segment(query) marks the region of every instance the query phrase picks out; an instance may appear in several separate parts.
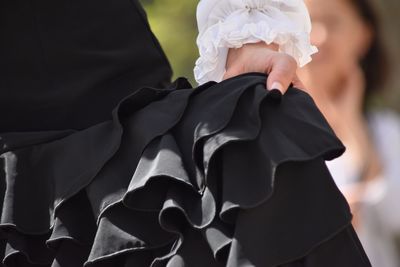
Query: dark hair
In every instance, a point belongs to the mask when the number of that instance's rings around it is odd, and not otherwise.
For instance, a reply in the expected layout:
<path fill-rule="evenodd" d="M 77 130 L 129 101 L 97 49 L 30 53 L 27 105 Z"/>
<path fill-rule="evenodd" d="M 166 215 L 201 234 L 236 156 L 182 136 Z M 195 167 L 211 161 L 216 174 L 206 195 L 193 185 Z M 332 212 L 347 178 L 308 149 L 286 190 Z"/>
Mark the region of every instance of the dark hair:
<path fill-rule="evenodd" d="M 387 53 L 382 41 L 381 30 L 381 22 L 378 17 L 375 8 L 369 0 L 350 0 L 364 21 L 371 29 L 373 33 L 373 37 L 369 49 L 363 58 L 362 58 L 360 63 L 366 79 L 366 96 L 375 91 L 382 90 L 383 84 L 387 81 L 389 68 L 389 65 Z"/>

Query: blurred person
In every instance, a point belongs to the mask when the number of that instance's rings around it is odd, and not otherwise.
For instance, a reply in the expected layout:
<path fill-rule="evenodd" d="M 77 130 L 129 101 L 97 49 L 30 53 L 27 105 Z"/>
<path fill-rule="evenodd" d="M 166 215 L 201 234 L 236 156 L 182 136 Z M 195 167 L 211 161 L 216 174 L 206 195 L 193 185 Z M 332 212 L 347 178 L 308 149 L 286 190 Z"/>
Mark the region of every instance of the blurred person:
<path fill-rule="evenodd" d="M 373 265 L 379 267 L 396 267 L 400 266 L 394 237 L 400 232 L 400 214 L 398 207 L 400 200 L 400 168 L 398 163 L 400 159 L 400 118 L 394 111 L 370 109 L 366 102 L 372 94 L 384 89 L 385 81 L 389 71 L 386 51 L 382 44 L 379 20 L 371 2 L 364 0 L 305 0 L 311 15 L 313 29 L 311 35 L 311 42 L 318 47 L 319 51 L 313 58 L 312 62 L 304 68 L 299 70 L 299 75 L 328 121 L 347 149 L 343 156 L 327 163 L 336 182 L 351 205 L 356 229 Z"/>

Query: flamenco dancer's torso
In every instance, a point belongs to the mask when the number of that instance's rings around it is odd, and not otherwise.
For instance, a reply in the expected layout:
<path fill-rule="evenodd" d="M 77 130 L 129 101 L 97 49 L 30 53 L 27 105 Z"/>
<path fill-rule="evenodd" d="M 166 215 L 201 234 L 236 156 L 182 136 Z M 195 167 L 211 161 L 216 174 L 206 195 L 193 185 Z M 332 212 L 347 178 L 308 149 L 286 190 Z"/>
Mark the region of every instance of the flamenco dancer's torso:
<path fill-rule="evenodd" d="M 136 0 L 0 0 L 0 132 L 56 130 L 67 129 L 81 129 L 108 119 L 111 115 L 111 111 L 120 100 L 143 86 L 163 87 L 170 83 L 172 71 L 168 61 L 149 27 L 145 12 Z"/>

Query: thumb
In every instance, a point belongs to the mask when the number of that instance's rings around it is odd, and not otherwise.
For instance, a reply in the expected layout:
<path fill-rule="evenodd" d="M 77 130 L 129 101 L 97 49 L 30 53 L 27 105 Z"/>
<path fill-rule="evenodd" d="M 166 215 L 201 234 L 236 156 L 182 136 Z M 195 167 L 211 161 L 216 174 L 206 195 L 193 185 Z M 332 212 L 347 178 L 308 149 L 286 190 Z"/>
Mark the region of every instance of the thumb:
<path fill-rule="evenodd" d="M 272 71 L 268 74 L 267 85 L 267 89 L 270 90 L 277 89 L 283 94 L 286 92 L 289 86 L 296 77 L 297 63 L 294 58 L 288 55 L 277 55 L 271 63 L 271 66 L 266 67 Z"/>

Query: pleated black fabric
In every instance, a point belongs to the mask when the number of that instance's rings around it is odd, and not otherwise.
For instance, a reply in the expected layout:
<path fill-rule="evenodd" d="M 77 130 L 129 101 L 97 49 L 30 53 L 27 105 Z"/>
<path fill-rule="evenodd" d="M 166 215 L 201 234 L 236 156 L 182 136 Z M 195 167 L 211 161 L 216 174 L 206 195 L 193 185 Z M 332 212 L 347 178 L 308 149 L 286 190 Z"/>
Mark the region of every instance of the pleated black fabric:
<path fill-rule="evenodd" d="M 351 216 L 348 205 L 329 174 L 324 161 L 339 156 L 344 149 L 308 95 L 292 87 L 279 102 L 265 89 L 266 75 L 259 73 L 247 73 L 219 83 L 210 82 L 194 89 L 185 78 L 179 78 L 169 87 L 162 89 L 144 87 L 123 99 L 112 112 L 112 119 L 78 131 L 7 133 L 1 135 L 2 149 L 1 197 L 3 201 L 1 223 L 2 257 L 4 266 L 169 266 L 263 266 L 308 267 L 371 266 L 350 224 Z"/>

